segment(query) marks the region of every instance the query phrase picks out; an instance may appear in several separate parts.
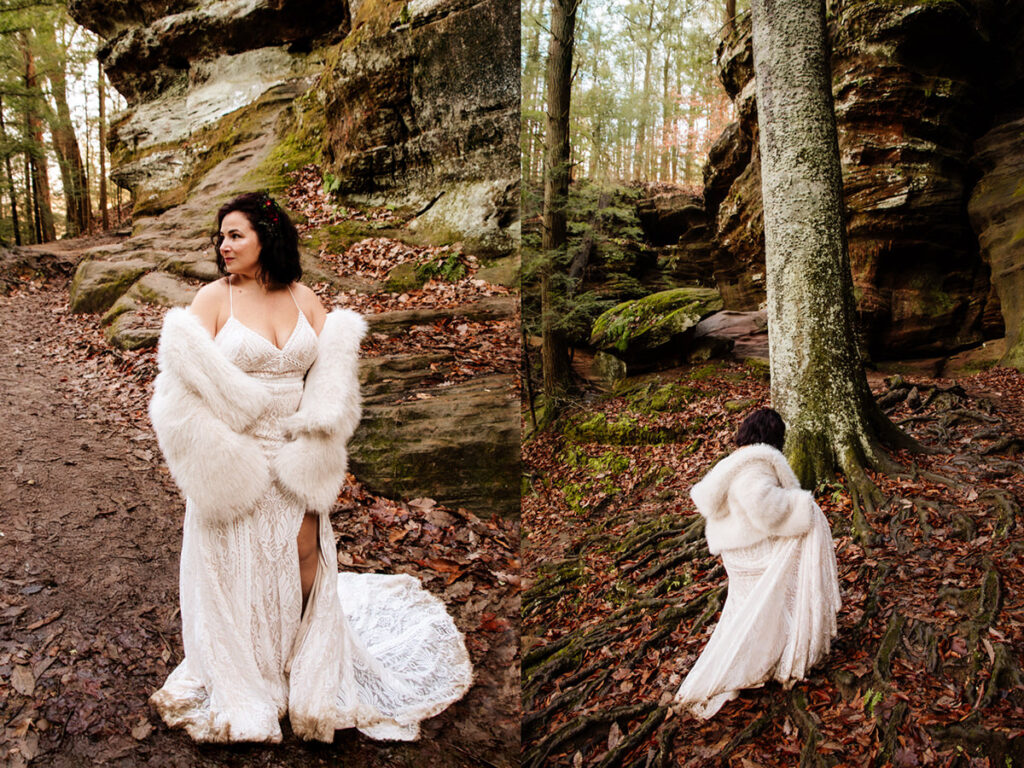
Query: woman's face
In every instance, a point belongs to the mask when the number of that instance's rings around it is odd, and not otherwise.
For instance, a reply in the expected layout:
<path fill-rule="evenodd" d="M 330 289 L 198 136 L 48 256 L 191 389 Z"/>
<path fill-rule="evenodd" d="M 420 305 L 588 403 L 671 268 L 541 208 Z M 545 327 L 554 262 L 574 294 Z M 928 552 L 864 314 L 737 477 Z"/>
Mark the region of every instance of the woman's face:
<path fill-rule="evenodd" d="M 225 264 L 227 273 L 254 278 L 258 269 L 261 244 L 255 231 L 246 215 L 239 211 L 231 211 L 222 220 L 220 229 L 221 241 L 220 252 Z"/>

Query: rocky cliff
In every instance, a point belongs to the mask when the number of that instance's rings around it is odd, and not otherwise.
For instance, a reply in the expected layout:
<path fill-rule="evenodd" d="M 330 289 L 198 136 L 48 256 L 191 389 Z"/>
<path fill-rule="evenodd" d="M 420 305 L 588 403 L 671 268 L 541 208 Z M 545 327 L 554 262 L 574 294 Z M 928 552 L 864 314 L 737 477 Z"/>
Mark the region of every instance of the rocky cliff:
<path fill-rule="evenodd" d="M 1013 239 L 1024 227 L 1019 199 L 1009 187 L 1021 155 L 1021 134 L 1013 122 L 1021 118 L 1021 11 L 1018 4 L 983 0 L 878 3 L 863 0 L 835 3 L 829 21 L 834 95 L 848 215 L 849 244 L 862 329 L 869 353 L 876 357 L 941 354 L 1007 332 L 1011 341 L 1019 338 L 1022 311 L 1021 288 L 1022 241 Z M 719 49 L 722 82 L 738 107 L 739 120 L 716 141 L 705 174 L 705 203 L 713 220 L 715 277 L 729 309 L 754 309 L 764 297 L 764 266 L 757 128 L 749 19 Z"/>
<path fill-rule="evenodd" d="M 358 3 L 284 0 L 169 0 L 128 4 L 107 0 L 71 0 L 72 17 L 106 39 L 97 54 L 111 83 L 129 100 L 129 109 L 111 125 L 112 179 L 134 193 L 136 218 L 155 215 L 183 202 L 209 170 L 243 140 L 267 129 L 259 117 L 273 111 L 275 140 L 262 173 L 243 180 L 276 189 L 283 186 L 282 173 L 308 161 L 323 162 L 336 193 L 421 214 L 411 226 L 435 242 L 461 240 L 491 254 L 512 252 L 517 240 L 518 4 L 506 0 L 427 0 L 411 3 L 367 0 Z"/>

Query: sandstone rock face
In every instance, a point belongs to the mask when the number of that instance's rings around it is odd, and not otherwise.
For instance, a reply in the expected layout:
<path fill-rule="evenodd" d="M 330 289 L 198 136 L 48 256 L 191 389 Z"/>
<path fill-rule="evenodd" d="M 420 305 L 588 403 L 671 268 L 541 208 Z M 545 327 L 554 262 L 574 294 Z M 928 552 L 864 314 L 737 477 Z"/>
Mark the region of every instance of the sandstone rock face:
<path fill-rule="evenodd" d="M 1001 332 L 991 324 L 989 268 L 980 254 L 964 203 L 974 183 L 969 169 L 973 140 L 985 130 L 985 97 L 993 49 L 985 40 L 1000 22 L 999 13 L 983 3 L 879 3 L 857 0 L 839 5 L 831 22 L 833 87 L 848 216 L 849 247 L 864 340 L 871 356 L 881 357 L 947 352 Z M 722 80 L 737 105 L 740 118 L 715 144 L 705 176 L 707 209 L 715 222 L 715 277 L 728 309 L 755 310 L 764 298 L 764 260 L 756 115 L 748 19 L 720 52 Z"/>
<path fill-rule="evenodd" d="M 982 255 L 991 268 L 993 285 L 999 301 L 989 301 L 1000 306 L 1006 332 L 1005 351 L 1000 363 L 1024 370 L 1024 89 L 1024 8 L 1014 3 L 995 32 L 996 42 L 1002 42 L 1007 55 L 1002 59 L 1001 77 L 995 80 L 996 102 L 1000 108 L 993 127 L 976 142 L 973 165 L 982 174 L 971 194 L 968 208 L 972 224 L 977 234 Z M 993 322 L 999 318 L 985 317 L 983 321 Z"/>
<path fill-rule="evenodd" d="M 513 253 L 518 239 L 518 4 L 509 0 L 369 0 L 355 4 L 322 0 L 174 0 L 128 4 L 102 0 L 74 0 L 70 13 L 107 40 L 97 53 L 112 84 L 129 99 L 130 108 L 111 124 L 112 179 L 135 194 L 136 216 L 155 216 L 186 201 L 210 170 L 243 143 L 273 129 L 279 134 L 267 168 L 249 180 L 249 187 L 281 188 L 285 171 L 324 159 L 337 191 L 367 204 L 392 204 L 417 217 L 408 226 L 437 244 L 459 241 L 489 256 Z M 285 127 L 267 121 L 268 114 L 281 118 L 281 101 L 287 108 Z"/>
<path fill-rule="evenodd" d="M 637 215 L 646 240 L 656 247 L 658 264 L 669 280 L 676 284 L 714 285 L 714 269 L 709 221 L 702 197 L 677 188 L 660 186 L 650 188 L 637 202 Z"/>
<path fill-rule="evenodd" d="M 414 226 L 443 234 L 446 230 L 486 250 L 505 253 L 513 249 L 518 235 L 518 175 L 519 85 L 518 62 L 519 3 L 515 0 L 423 0 L 406 4 L 387 0 L 368 0 L 360 4 L 353 21 L 352 44 L 343 44 L 323 83 L 327 130 L 324 156 L 331 170 L 339 179 L 341 194 L 374 202 L 385 200 L 402 204 L 419 213 Z"/>
<path fill-rule="evenodd" d="M 379 380 L 364 386 L 364 417 L 350 443 L 350 470 L 371 489 L 384 495 L 403 497 L 429 496 L 446 505 L 471 509 L 480 514 L 516 515 L 519 511 L 518 485 L 519 481 L 519 400 L 495 398 L 495 393 L 510 391 L 510 376 L 486 376 L 440 389 L 430 388 L 430 398 L 405 400 L 416 389 L 406 381 L 396 388 L 396 372 L 402 369 L 402 359 L 390 358 L 382 361 L 370 360 L 363 362 L 364 377 Z M 412 369 L 423 371 L 422 360 L 410 361 Z"/>

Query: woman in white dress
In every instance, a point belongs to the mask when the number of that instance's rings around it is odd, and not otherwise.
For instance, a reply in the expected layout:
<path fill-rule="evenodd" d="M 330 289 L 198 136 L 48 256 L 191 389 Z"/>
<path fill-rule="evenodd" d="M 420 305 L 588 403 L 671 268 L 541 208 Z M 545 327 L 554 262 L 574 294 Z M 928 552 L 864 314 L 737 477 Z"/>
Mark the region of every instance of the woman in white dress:
<path fill-rule="evenodd" d="M 185 658 L 150 699 L 168 725 L 184 727 L 195 741 L 281 741 L 280 719 L 288 714 L 293 731 L 302 738 L 332 741 L 336 729 L 354 727 L 375 739 L 417 739 L 419 723 L 461 697 L 471 684 L 472 670 L 463 639 L 443 604 L 410 576 L 337 573 L 337 554 L 329 516 L 343 482 L 347 463 L 346 444 L 361 418 L 356 358 L 367 323 L 349 309 L 327 313 L 311 290 L 297 282 L 301 274 L 295 226 L 269 196 L 249 192 L 220 208 L 215 239 L 217 265 L 226 277 L 201 288 L 189 309 L 170 309 L 165 319 L 157 355 L 160 369 L 149 410 L 163 454 L 187 501 L 179 578 Z"/>
<path fill-rule="evenodd" d="M 701 718 L 710 719 L 726 702 L 735 698 L 741 689 L 757 687 L 774 678 L 789 687 L 829 652 L 831 639 L 836 633 L 836 614 L 841 605 L 830 525 L 809 491 L 803 490 L 781 451 L 786 428 L 777 411 L 762 408 L 745 418 L 735 438 L 739 448 L 712 468 L 691 490 L 691 497 L 705 521 L 705 534 L 711 554 L 720 554 L 728 576 L 728 593 L 722 615 L 705 648 L 675 695 L 676 703 Z"/>

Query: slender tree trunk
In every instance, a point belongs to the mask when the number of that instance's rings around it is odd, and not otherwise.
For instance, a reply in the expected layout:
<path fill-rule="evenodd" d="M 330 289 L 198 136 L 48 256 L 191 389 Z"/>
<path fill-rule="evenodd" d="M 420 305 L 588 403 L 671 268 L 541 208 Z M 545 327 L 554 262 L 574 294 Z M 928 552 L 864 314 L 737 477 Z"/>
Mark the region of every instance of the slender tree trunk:
<path fill-rule="evenodd" d="M 667 48 L 665 54 L 665 60 L 663 64 L 662 124 L 662 144 L 660 156 L 660 171 L 659 176 L 662 181 L 667 181 L 669 177 L 670 157 L 670 138 L 671 116 L 670 83 L 669 73 L 670 67 L 670 56 Z"/>
<path fill-rule="evenodd" d="M 33 200 L 37 216 L 38 242 L 48 242 L 56 239 L 56 235 L 53 217 L 44 139 L 43 134 L 43 122 L 36 111 L 41 97 L 38 84 L 34 57 L 29 46 L 27 35 L 23 31 L 19 35 L 25 67 L 25 89 L 31 94 L 35 94 L 35 98 L 29 100 L 26 114 L 28 138 L 34 143 L 33 156 L 31 160 Z"/>
<path fill-rule="evenodd" d="M 786 453 L 803 486 L 810 489 L 840 468 L 869 509 L 878 492 L 862 470 L 891 468 L 892 462 L 879 447 L 879 439 L 905 447 L 917 445 L 887 420 L 871 394 L 855 340 L 853 287 L 845 231 L 841 172 L 825 39 L 824 6 L 822 0 L 752 0 L 754 64 L 756 79 L 767 270 L 767 292 L 772 402 L 787 424 Z"/>
<path fill-rule="evenodd" d="M 569 124 L 572 64 L 577 6 L 577 0 L 552 0 L 547 68 L 547 120 L 545 142 L 544 205 L 543 213 L 542 244 L 546 262 L 541 277 L 543 383 L 547 414 L 553 414 L 570 383 L 568 347 L 563 334 L 558 328 L 556 302 L 551 280 L 556 258 L 564 250 L 567 237 L 566 211 L 569 185 Z"/>
<path fill-rule="evenodd" d="M 5 160 L 6 180 L 10 198 L 14 239 L 15 245 L 22 245 L 22 240 L 18 215 L 17 198 L 14 182 L 10 153 L 5 153 L 4 162 Z M 4 119 L 2 101 L 0 101 L 0 137 L 6 146 L 7 140 L 6 125 Z"/>
<path fill-rule="evenodd" d="M 105 96 L 104 73 L 101 65 L 97 61 L 98 75 L 99 119 L 99 163 L 100 167 L 99 182 L 99 203 L 101 211 L 102 225 L 104 232 L 110 228 L 107 194 L 106 163 L 105 155 L 106 129 Z"/>
<path fill-rule="evenodd" d="M 647 134 L 648 120 L 648 113 L 650 109 L 650 96 L 652 57 L 653 47 L 652 32 L 654 24 L 654 2 L 651 0 L 649 8 L 649 16 L 644 38 L 645 42 L 645 53 L 644 76 L 636 158 L 634 165 L 634 180 L 642 180 L 645 176 L 649 176 L 648 167 L 648 159 L 650 155 L 650 139 Z"/>
<path fill-rule="evenodd" d="M 724 18 L 724 29 L 729 37 L 735 35 L 736 0 L 725 0 Z"/>
<path fill-rule="evenodd" d="M 34 197 L 32 189 L 32 182 L 31 161 L 30 154 L 26 151 L 24 159 L 24 165 L 23 174 L 25 190 L 25 203 L 24 208 L 26 215 L 27 236 L 30 244 L 39 242 L 36 233 L 38 228 L 36 222 L 35 214 Z"/>

